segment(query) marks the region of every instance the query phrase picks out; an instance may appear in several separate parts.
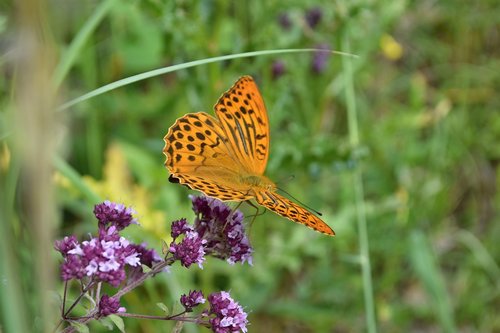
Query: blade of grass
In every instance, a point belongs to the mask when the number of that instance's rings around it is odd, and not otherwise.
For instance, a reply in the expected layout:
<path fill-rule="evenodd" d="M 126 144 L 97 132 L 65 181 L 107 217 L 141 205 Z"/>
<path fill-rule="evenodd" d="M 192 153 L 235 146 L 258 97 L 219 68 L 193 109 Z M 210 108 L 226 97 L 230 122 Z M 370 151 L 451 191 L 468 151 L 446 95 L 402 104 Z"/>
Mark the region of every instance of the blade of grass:
<path fill-rule="evenodd" d="M 95 10 L 79 31 L 62 57 L 54 71 L 53 79 L 54 87 L 57 90 L 75 61 L 85 43 L 96 28 L 112 7 L 116 0 L 107 0 L 99 4 Z"/>
<path fill-rule="evenodd" d="M 93 204 L 97 203 L 102 201 L 100 197 L 94 192 L 92 190 L 82 179 L 82 178 L 68 163 L 58 156 L 54 156 L 53 163 L 56 169 L 64 176 L 69 179 L 72 184 L 85 196 L 86 200 Z"/>
<path fill-rule="evenodd" d="M 265 50 L 234 54 L 209 58 L 198 60 L 161 68 L 139 74 L 113 82 L 101 87 L 61 105 L 58 109 L 58 111 L 62 111 L 74 105 L 97 96 L 126 85 L 150 78 L 164 74 L 188 68 L 221 61 L 240 58 L 289 53 L 312 52 L 325 52 L 352 57 L 356 57 L 356 55 L 338 51 L 333 51 L 317 49 L 283 49 L 279 50 Z"/>
<path fill-rule="evenodd" d="M 366 321 L 368 332 L 373 333 L 377 332 L 373 294 L 370 259 L 369 254 L 369 245 L 367 229 L 366 214 L 364 202 L 364 190 L 361 169 L 355 168 L 353 172 L 353 184 L 355 191 L 355 202 L 357 217 L 357 224 L 359 233 L 360 259 L 362 274 L 364 297 L 366 317 Z M 355 95 L 353 81 L 353 71 L 352 60 L 348 57 L 344 57 L 342 64 L 345 81 L 345 96 L 346 100 L 350 145 L 354 150 L 359 144 L 359 136 L 356 110 Z M 350 53 L 350 44 L 349 29 L 346 28 L 342 41 L 343 49 Z"/>
<path fill-rule="evenodd" d="M 462 243 L 468 247 L 476 259 L 479 265 L 489 274 L 493 281 L 500 281 L 500 268 L 493 257 L 481 242 L 474 234 L 469 231 L 465 230 L 461 230 L 458 234 L 458 238 Z M 500 286 L 500 284 L 497 285 Z"/>
<path fill-rule="evenodd" d="M 2 187 L 2 194 L 0 202 L 0 218 L 2 222 L 0 225 L 0 275 L 2 279 L 2 286 L 0 289 L 0 297 L 1 307 L 0 320 L 2 323 L 2 329 L 8 332 L 28 332 L 28 322 L 27 308 L 25 305 L 25 298 L 22 289 L 21 280 L 19 279 L 21 268 L 17 259 L 19 243 L 14 229 L 19 229 L 18 221 L 15 217 L 14 211 L 15 207 L 16 185 L 19 179 L 20 167 L 19 158 L 14 150 L 5 179 L 0 179 L 0 184 Z"/>
<path fill-rule="evenodd" d="M 425 236 L 422 232 L 418 231 L 411 234 L 411 257 L 412 263 L 416 272 L 423 284 L 430 298 L 432 299 L 431 306 L 435 307 L 435 311 L 440 322 L 443 332 L 456 332 L 453 316 L 453 312 L 446 289 L 443 277 L 440 271 L 432 250 Z"/>

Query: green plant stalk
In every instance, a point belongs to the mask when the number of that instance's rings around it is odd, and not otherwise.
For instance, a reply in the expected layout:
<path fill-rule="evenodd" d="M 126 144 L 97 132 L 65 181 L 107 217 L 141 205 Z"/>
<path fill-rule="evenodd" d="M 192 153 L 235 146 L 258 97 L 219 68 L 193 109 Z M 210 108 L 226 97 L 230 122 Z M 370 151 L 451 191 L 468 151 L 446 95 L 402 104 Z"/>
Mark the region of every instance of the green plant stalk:
<path fill-rule="evenodd" d="M 373 293 L 369 252 L 369 245 L 367 229 L 366 215 L 364 203 L 364 191 L 362 179 L 362 174 L 359 168 L 356 168 L 353 173 L 353 184 L 355 192 L 355 201 L 357 216 L 357 222 L 359 234 L 360 258 L 360 263 L 362 270 L 362 274 L 366 319 L 368 332 L 373 333 L 377 331 Z M 352 148 L 356 148 L 359 144 L 358 123 L 357 124 L 355 97 L 353 81 L 353 75 L 352 60 L 348 57 L 343 57 L 342 62 L 343 72 L 345 80 L 345 90 L 350 144 Z M 348 52 L 350 51 L 349 30 L 347 27 L 342 40 L 343 48 Z"/>

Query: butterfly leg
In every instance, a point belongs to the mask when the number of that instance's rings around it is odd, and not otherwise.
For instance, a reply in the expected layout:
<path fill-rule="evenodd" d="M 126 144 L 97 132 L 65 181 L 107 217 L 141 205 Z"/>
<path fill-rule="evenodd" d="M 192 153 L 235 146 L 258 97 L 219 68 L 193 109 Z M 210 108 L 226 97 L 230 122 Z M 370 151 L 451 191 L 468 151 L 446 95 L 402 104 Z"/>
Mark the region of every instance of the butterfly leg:
<path fill-rule="evenodd" d="M 256 212 L 253 216 L 253 217 L 249 225 L 252 226 L 257 216 L 259 216 L 263 215 L 266 211 L 265 209 L 261 212 L 259 212 L 260 207 L 259 207 L 254 204 L 249 200 L 245 201 L 251 206 L 255 208 Z"/>
<path fill-rule="evenodd" d="M 238 209 L 241 205 L 243 201 L 239 201 L 237 205 L 232 209 L 229 215 L 230 216 L 232 216 Z M 229 222 L 229 219 L 227 219 L 225 224 L 224 225 L 222 230 L 225 230 L 226 227 Z"/>

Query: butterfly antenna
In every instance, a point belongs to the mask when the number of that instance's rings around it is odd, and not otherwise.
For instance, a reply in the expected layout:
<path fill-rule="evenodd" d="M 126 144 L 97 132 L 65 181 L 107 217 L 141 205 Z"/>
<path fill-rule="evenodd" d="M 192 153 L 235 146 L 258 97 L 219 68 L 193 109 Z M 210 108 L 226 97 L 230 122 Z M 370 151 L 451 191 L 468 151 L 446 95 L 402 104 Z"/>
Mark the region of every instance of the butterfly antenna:
<path fill-rule="evenodd" d="M 286 191 L 280 188 L 277 188 L 277 190 L 282 192 L 284 193 L 295 201 L 299 203 L 306 208 L 320 216 L 322 216 L 322 213 L 312 208 L 299 200 Z"/>

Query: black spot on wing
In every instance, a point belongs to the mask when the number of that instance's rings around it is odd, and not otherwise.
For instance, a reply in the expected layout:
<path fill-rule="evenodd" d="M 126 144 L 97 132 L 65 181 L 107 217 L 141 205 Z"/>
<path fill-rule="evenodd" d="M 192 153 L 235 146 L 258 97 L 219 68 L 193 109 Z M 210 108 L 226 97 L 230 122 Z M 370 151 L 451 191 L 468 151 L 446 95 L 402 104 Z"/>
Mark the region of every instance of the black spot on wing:
<path fill-rule="evenodd" d="M 179 178 L 177 178 L 172 175 L 170 175 L 168 179 L 170 183 L 178 183 L 180 182 Z"/>

